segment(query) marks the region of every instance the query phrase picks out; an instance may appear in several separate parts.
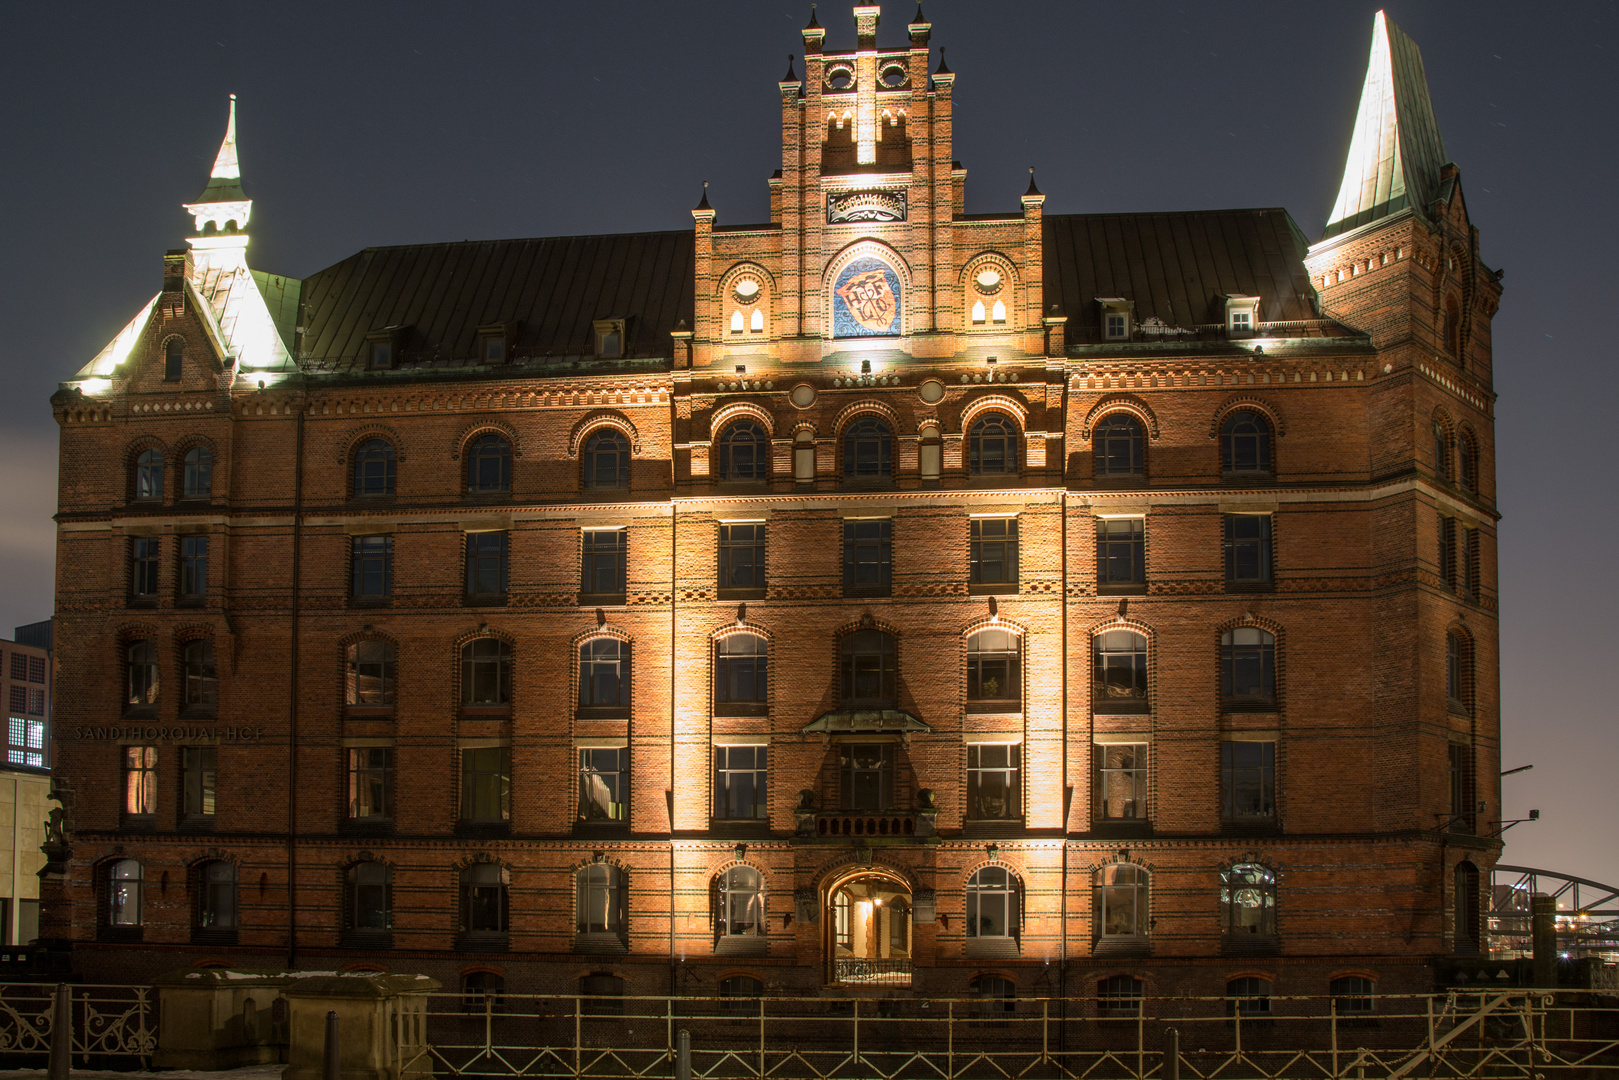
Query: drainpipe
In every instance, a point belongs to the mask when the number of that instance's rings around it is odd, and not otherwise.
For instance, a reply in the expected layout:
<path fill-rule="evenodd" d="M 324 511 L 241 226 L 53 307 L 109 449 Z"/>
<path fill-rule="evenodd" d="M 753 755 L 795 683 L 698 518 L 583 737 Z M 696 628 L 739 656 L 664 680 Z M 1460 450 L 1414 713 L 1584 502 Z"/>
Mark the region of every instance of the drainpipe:
<path fill-rule="evenodd" d="M 675 947 L 676 893 L 675 804 L 677 767 L 676 756 L 677 742 L 676 733 L 677 711 L 675 696 L 677 671 L 676 640 L 677 627 L 676 610 L 678 593 L 677 582 L 677 526 L 678 517 L 676 481 L 677 466 L 673 443 L 678 417 L 673 382 L 671 378 L 670 409 L 671 439 L 670 454 L 671 483 L 670 496 L 670 622 L 669 695 L 670 737 L 670 780 L 667 804 L 669 836 L 669 906 L 668 931 L 669 993 L 672 999 L 677 993 L 677 960 Z"/>
<path fill-rule="evenodd" d="M 1069 818 L 1072 792 L 1069 780 L 1069 699 L 1068 608 L 1067 597 L 1068 575 L 1068 507 L 1064 464 L 1059 502 L 1061 517 L 1060 531 L 1061 631 L 1061 656 L 1062 786 L 1064 818 L 1062 822 L 1060 936 L 1059 949 L 1059 981 L 1060 1009 L 1059 1048 L 1066 1050 L 1067 1014 L 1067 994 L 1066 989 L 1068 930 Z M 1066 423 L 1069 379 L 1064 368 L 1062 397 L 1063 409 L 1062 414 L 1065 430 L 1063 461 L 1067 458 Z"/>
<path fill-rule="evenodd" d="M 292 551 L 289 677 L 289 723 L 287 772 L 288 794 L 287 821 L 287 951 L 286 968 L 295 968 L 297 955 L 297 855 L 296 846 L 298 723 L 299 649 L 301 574 L 302 477 L 304 458 L 305 409 L 301 407 L 296 419 L 294 497 L 292 536 Z"/>

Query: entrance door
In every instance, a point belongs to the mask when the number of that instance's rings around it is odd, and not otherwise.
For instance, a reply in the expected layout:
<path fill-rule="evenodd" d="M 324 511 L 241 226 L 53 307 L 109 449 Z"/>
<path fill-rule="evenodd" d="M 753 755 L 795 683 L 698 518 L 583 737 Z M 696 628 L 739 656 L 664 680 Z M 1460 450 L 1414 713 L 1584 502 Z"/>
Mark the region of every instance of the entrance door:
<path fill-rule="evenodd" d="M 910 985 L 911 979 L 912 916 L 910 891 L 900 882 L 885 875 L 860 873 L 837 884 L 829 893 L 827 927 L 828 977 L 831 982 L 850 985 Z"/>

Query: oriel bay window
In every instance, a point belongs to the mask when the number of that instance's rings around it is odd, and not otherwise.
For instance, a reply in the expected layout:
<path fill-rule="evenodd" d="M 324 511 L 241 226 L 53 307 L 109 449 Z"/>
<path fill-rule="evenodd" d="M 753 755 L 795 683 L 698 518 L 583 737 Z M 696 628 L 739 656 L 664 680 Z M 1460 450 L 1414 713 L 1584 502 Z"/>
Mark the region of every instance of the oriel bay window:
<path fill-rule="evenodd" d="M 507 592 L 508 533 L 503 531 L 466 533 L 465 576 L 465 594 L 469 604 L 505 602 Z"/>
<path fill-rule="evenodd" d="M 718 586 L 720 598 L 762 598 L 765 585 L 765 522 L 726 522 L 719 525 Z"/>
<path fill-rule="evenodd" d="M 578 750 L 579 778 L 578 818 L 583 822 L 628 824 L 630 750 L 626 745 L 613 746 L 585 746 Z"/>
<path fill-rule="evenodd" d="M 889 743 L 853 743 L 840 746 L 840 808 L 844 810 L 885 810 L 894 807 L 894 746 Z"/>
<path fill-rule="evenodd" d="M 630 716 L 630 643 L 606 636 L 589 639 L 579 647 L 578 700 L 578 715 L 587 718 L 621 718 Z"/>
<path fill-rule="evenodd" d="M 757 744 L 723 744 L 714 746 L 714 800 L 713 817 L 717 820 L 764 820 L 768 817 L 767 794 L 767 778 L 768 746 Z"/>
<path fill-rule="evenodd" d="M 1276 812 L 1276 744 L 1273 740 L 1221 742 L 1222 815 L 1230 823 L 1268 824 L 1274 820 Z"/>
<path fill-rule="evenodd" d="M 967 746 L 967 816 L 969 820 L 1004 821 L 1021 819 L 1021 745 L 1017 743 L 972 743 Z"/>
<path fill-rule="evenodd" d="M 1144 519 L 1137 517 L 1098 519 L 1096 527 L 1098 590 L 1103 593 L 1138 593 L 1145 591 L 1145 564 Z"/>
<path fill-rule="evenodd" d="M 844 521 L 844 593 L 851 596 L 887 596 L 891 592 L 892 534 L 892 521 L 888 519 L 852 519 Z"/>
<path fill-rule="evenodd" d="M 1143 634 L 1130 630 L 1116 629 L 1097 634 L 1093 641 L 1093 712 L 1100 714 L 1141 713 L 1148 710 L 1147 639 Z"/>
<path fill-rule="evenodd" d="M 967 708 L 969 712 L 1019 712 L 1022 708 L 1022 676 L 1020 658 L 1021 637 L 1004 629 L 984 629 L 970 636 L 967 643 Z"/>
<path fill-rule="evenodd" d="M 768 642 L 761 636 L 749 633 L 733 633 L 716 640 L 714 647 L 714 710 L 717 715 L 764 715 L 768 700 Z"/>
<path fill-rule="evenodd" d="M 969 590 L 976 593 L 999 592 L 1016 592 L 1019 578 L 1019 539 L 1018 520 L 1014 517 L 973 517 L 969 527 Z"/>
<path fill-rule="evenodd" d="M 509 822 L 511 809 L 510 796 L 511 751 L 509 745 L 463 745 L 461 749 L 461 820 L 464 825 L 483 826 L 504 826 Z"/>
<path fill-rule="evenodd" d="M 1145 821 L 1148 817 L 1147 785 L 1148 781 L 1148 744 L 1144 742 L 1098 742 L 1094 748 L 1096 772 L 1095 781 L 1095 819 L 1097 823 Z"/>

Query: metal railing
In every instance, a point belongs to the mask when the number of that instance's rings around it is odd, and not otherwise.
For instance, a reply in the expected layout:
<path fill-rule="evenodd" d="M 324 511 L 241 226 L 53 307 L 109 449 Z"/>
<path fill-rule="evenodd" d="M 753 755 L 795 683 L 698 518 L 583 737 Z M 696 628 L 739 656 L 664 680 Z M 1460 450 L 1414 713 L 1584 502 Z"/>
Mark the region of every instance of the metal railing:
<path fill-rule="evenodd" d="M 1227 998 L 1144 998 L 1136 1015 L 1121 1015 L 1115 1000 L 1103 1016 L 1095 999 L 535 998 L 507 994 L 485 998 L 482 1010 L 459 994 L 430 996 L 426 1045 L 401 1049 L 401 1073 L 430 1070 L 440 1077 L 516 1077 L 632 1080 L 673 1075 L 682 1034 L 688 1035 L 690 1074 L 696 1080 L 827 1080 L 874 1076 L 888 1080 L 1066 1080 L 1070 1078 L 1228 1078 L 1501 1077 L 1619 1076 L 1619 1009 L 1568 1005 L 1540 992 L 1507 991 L 1375 998 L 1372 1012 L 1341 1010 L 1331 998 L 1248 999 L 1239 1013 Z"/>
<path fill-rule="evenodd" d="M 864 986 L 910 986 L 912 981 L 912 961 L 908 958 L 876 958 L 836 957 L 834 961 L 834 981 L 840 984 Z"/>
<path fill-rule="evenodd" d="M 69 1052 L 75 1066 L 96 1065 L 122 1069 L 149 1068 L 151 1057 L 157 1048 L 157 994 L 151 987 L 82 984 L 68 987 Z M 0 1061 L 11 1065 L 44 1064 L 56 1027 L 55 986 L 47 983 L 0 983 Z"/>

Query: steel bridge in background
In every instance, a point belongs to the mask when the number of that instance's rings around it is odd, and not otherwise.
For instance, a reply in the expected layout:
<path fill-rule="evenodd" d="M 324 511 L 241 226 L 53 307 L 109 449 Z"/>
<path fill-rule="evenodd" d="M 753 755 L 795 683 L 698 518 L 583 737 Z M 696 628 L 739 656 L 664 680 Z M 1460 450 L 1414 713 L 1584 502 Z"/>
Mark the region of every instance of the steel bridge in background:
<path fill-rule="evenodd" d="M 1590 959 L 1619 964 L 1619 887 L 1543 869 L 1500 864 L 1494 867 L 1488 917 L 1491 958 L 1516 959 L 1532 957 L 1531 898 L 1539 892 L 1551 896 L 1557 903 L 1556 931 L 1560 958 L 1573 960 Z"/>

